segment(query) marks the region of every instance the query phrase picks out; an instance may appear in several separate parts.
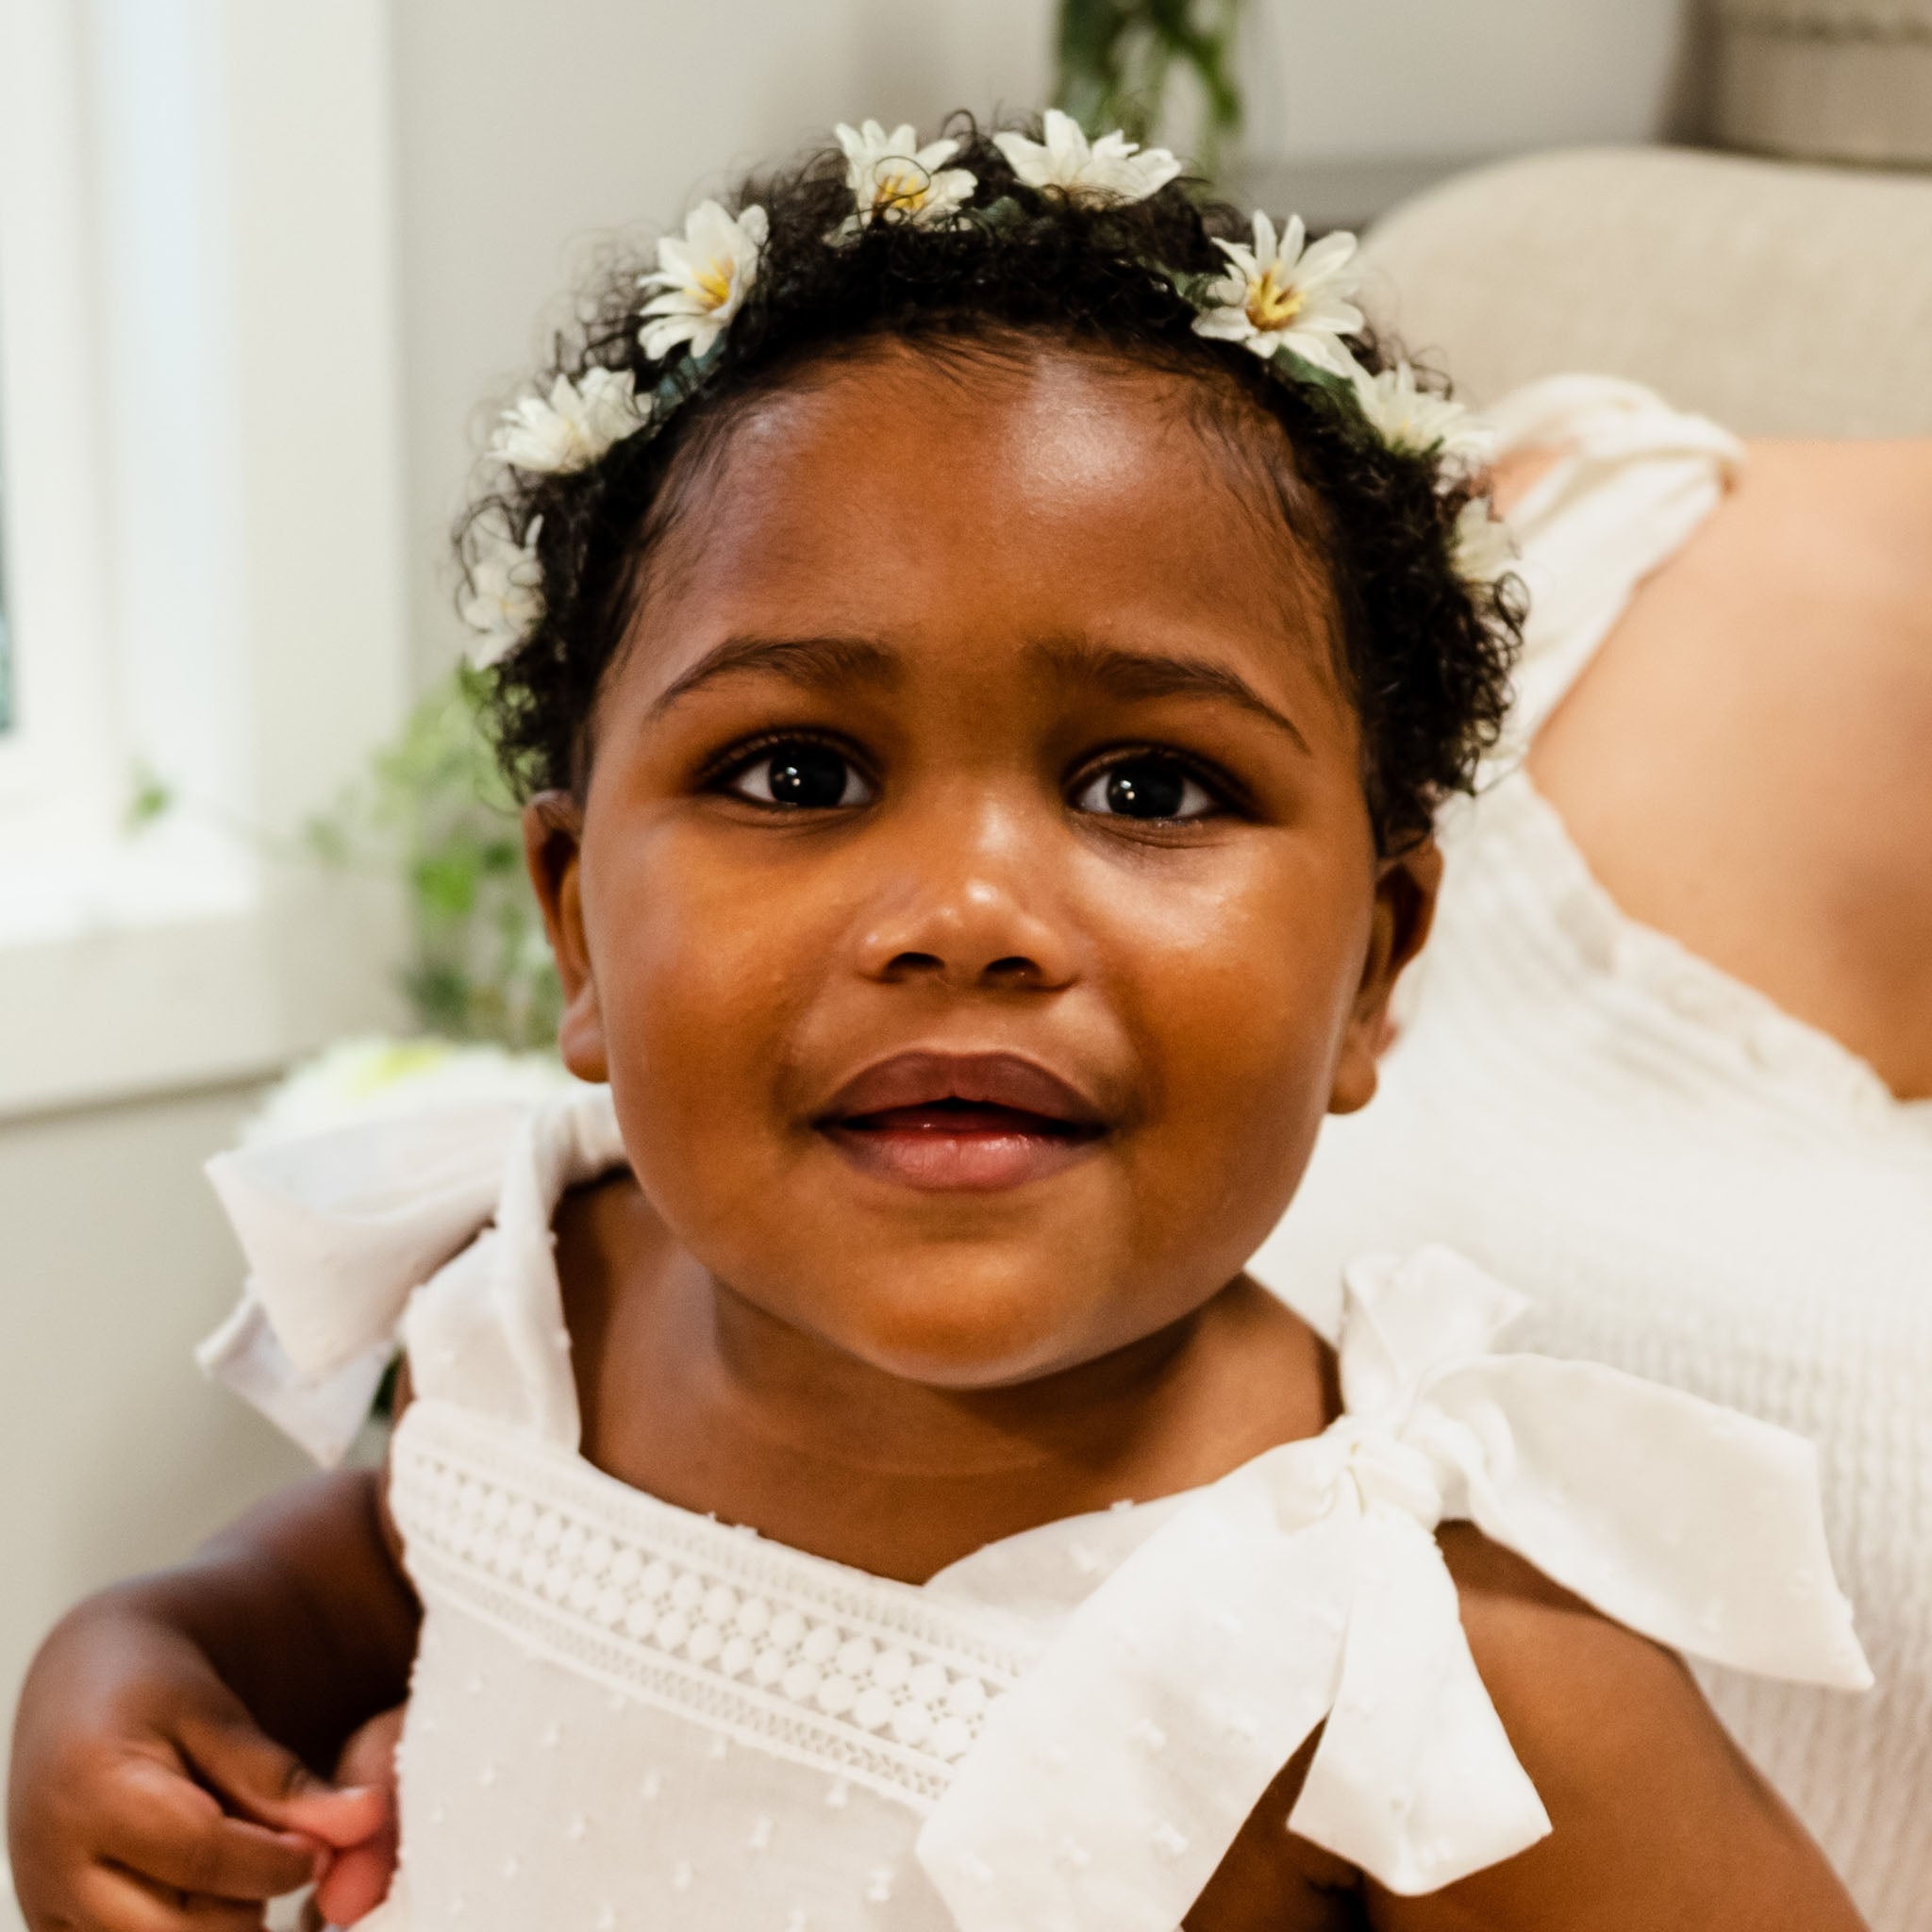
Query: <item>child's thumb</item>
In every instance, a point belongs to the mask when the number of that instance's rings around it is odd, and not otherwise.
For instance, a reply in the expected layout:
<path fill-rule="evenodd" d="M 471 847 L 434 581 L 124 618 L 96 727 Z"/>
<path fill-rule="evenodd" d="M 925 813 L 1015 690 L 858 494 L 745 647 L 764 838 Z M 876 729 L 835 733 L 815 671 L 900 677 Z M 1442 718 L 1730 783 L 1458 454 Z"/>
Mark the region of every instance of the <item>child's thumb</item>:
<path fill-rule="evenodd" d="M 305 1834 L 325 1845 L 341 1846 L 360 1842 L 382 1828 L 391 1814 L 391 1792 L 378 1787 L 339 1788 L 316 1776 L 301 1759 L 268 1737 L 243 1714 L 193 1718 L 181 1725 L 179 1743 L 204 1780 L 235 1809 L 260 1824 Z"/>

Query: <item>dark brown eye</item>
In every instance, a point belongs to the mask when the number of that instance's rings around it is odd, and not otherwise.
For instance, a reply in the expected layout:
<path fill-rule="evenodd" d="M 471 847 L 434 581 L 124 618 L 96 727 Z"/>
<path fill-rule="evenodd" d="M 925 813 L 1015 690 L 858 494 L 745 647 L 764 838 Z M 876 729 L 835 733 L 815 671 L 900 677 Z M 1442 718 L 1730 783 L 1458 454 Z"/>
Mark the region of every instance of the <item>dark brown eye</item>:
<path fill-rule="evenodd" d="M 1176 759 L 1147 755 L 1125 758 L 1087 779 L 1073 801 L 1077 810 L 1144 821 L 1187 821 L 1211 816 L 1220 805 L 1206 786 Z"/>
<path fill-rule="evenodd" d="M 766 748 L 733 773 L 724 788 L 741 797 L 776 808 L 797 809 L 830 809 L 871 802 L 873 789 L 846 758 L 830 746 L 806 740 Z"/>

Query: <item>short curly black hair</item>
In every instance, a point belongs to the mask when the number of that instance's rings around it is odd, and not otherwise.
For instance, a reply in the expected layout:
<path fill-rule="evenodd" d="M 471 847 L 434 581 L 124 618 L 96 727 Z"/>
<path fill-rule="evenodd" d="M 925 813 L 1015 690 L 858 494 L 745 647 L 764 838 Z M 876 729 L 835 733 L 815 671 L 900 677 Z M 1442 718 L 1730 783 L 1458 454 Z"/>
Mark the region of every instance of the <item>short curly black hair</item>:
<path fill-rule="evenodd" d="M 1269 418 L 1286 432 L 1293 475 L 1275 477 L 1286 539 L 1311 543 L 1333 586 L 1338 672 L 1362 721 L 1363 788 L 1379 849 L 1397 852 L 1425 837 L 1445 796 L 1468 789 L 1505 716 L 1523 612 L 1516 579 L 1472 585 L 1455 568 L 1457 516 L 1478 491 L 1474 480 L 1431 453 L 1392 448 L 1373 431 L 1345 384 L 1279 380 L 1247 348 L 1197 334 L 1197 308 L 1176 283 L 1226 269 L 1216 239 L 1247 240 L 1247 222 L 1183 178 L 1141 200 L 1095 200 L 1023 183 L 989 131 L 962 113 L 946 125 L 958 148 L 946 165 L 970 169 L 977 184 L 959 217 L 945 225 L 876 218 L 850 233 L 854 201 L 841 150 L 817 150 L 784 171 L 747 178 L 727 205 L 765 209 L 769 232 L 749 295 L 700 371 L 681 344 L 658 360 L 641 347 L 641 262 L 608 264 L 579 308 L 583 322 L 544 377 L 628 371 L 640 397 L 682 379 L 692 391 L 657 434 L 626 437 L 588 466 L 564 475 L 500 466 L 459 526 L 458 546 L 472 571 L 480 537 L 535 543 L 541 609 L 495 668 L 489 716 L 506 772 L 519 793 L 582 786 L 591 718 L 602 678 L 636 618 L 646 556 L 675 512 L 683 482 L 759 397 L 886 339 L 940 353 L 1002 353 L 1050 341 L 1158 367 L 1199 384 L 1198 400 L 1224 437 Z M 1370 375 L 1393 364 L 1390 347 L 1368 330 L 1351 341 L 1357 360 Z"/>

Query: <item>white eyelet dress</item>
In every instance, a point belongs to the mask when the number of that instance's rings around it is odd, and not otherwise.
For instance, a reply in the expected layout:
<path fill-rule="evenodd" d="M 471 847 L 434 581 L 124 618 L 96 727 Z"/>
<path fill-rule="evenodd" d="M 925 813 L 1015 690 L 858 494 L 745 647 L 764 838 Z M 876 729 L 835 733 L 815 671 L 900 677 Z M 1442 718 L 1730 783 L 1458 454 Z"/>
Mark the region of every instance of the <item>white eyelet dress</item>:
<path fill-rule="evenodd" d="M 1878 1932 L 1922 1932 L 1932 1924 L 1932 1104 L 1897 1102 L 1869 1065 L 1754 991 L 1618 910 L 1522 767 L 1522 753 L 1648 575 L 1678 551 L 1719 501 L 1742 448 L 1725 433 L 1624 382 L 1562 377 L 1520 391 L 1494 413 L 1505 446 L 1567 451 L 1512 519 L 1535 602 L 1509 739 L 1474 804 L 1450 815 L 1444 893 L 1374 1102 L 1358 1115 L 1328 1123 L 1296 1201 L 1250 1270 L 1331 1333 L 1338 1264 L 1361 1247 L 1441 1240 L 1505 1279 L 1536 1285 L 1528 1344 L 1614 1365 L 1801 1431 L 1820 1446 L 1830 1543 L 1858 1612 L 1878 1689 L 1860 1700 L 1703 1671 L 1706 1689 L 1736 1737 L 1805 1819 Z"/>
<path fill-rule="evenodd" d="M 1434 1526 L 1465 1517 L 1605 1610 L 1662 1641 L 1743 1668 L 1856 1690 L 1870 1680 L 1824 1547 L 1812 1451 L 1801 1439 L 1596 1366 L 1494 1352 L 1524 1300 L 1442 1249 L 1350 1265 L 1336 1324 L 1345 1412 L 1324 1435 L 1269 1451 L 1209 1487 L 1008 1537 L 914 1588 L 790 1548 L 635 1491 L 584 1460 L 550 1227 L 559 1194 L 624 1160 L 608 1090 L 541 1106 L 453 1108 L 223 1157 L 211 1171 L 251 1263 L 248 1294 L 203 1358 L 327 1460 L 354 1430 L 398 1327 L 418 1393 L 393 1436 L 391 1498 L 425 1614 L 400 1759 L 401 1863 L 381 1932 L 1174 1932 L 1279 1769 L 1325 1720 L 1291 1825 L 1399 1891 L 1426 1891 L 1532 1844 L 1550 1826 L 1472 1663 Z"/>

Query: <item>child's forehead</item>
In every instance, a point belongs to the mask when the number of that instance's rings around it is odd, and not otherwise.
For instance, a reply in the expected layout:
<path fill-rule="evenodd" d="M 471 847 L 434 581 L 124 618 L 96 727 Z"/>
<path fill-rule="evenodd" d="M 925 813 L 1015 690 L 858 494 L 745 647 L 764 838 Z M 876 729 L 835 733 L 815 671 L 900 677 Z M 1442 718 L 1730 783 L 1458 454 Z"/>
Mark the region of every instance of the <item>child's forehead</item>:
<path fill-rule="evenodd" d="M 1332 636 L 1330 587 L 1307 528 L 1291 527 L 1291 456 L 1276 425 L 1260 418 L 1251 450 L 1227 432 L 1225 405 L 1186 374 L 1110 355 L 1041 344 L 948 344 L 941 353 L 887 341 L 814 368 L 734 408 L 673 491 L 680 500 L 651 558 L 643 602 L 659 623 L 690 606 L 786 607 L 793 621 L 849 630 L 944 606 L 1034 613 L 1026 628 L 1038 634 L 1092 634 L 1139 612 L 1185 625 L 1227 622 L 1233 610 L 1292 641 Z"/>

